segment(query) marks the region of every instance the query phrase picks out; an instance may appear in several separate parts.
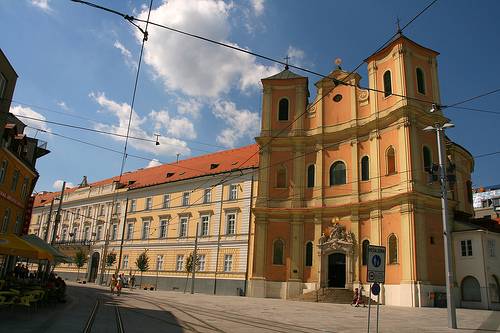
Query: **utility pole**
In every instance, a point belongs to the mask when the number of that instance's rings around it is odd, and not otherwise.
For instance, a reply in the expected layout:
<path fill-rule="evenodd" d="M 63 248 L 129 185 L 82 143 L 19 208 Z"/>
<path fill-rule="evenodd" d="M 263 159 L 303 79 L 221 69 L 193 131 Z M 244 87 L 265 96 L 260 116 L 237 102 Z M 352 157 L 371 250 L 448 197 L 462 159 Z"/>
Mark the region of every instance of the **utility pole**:
<path fill-rule="evenodd" d="M 49 232 L 50 224 L 53 208 L 53 206 L 55 198 L 53 198 L 51 202 L 48 216 L 47 220 L 47 224 L 46 229 L 44 233 L 43 238 L 45 242 L 48 242 L 48 236 Z"/>
<path fill-rule="evenodd" d="M 445 260 L 446 278 L 447 309 L 448 315 L 448 327 L 455 329 L 457 328 L 456 311 L 452 293 L 452 288 L 454 283 L 452 261 L 452 247 L 451 230 L 448 219 L 448 200 L 447 195 L 448 189 L 447 182 L 445 156 L 445 148 L 443 142 L 443 133 L 446 128 L 454 127 L 454 125 L 450 123 L 446 123 L 442 125 L 436 123 L 435 126 L 427 126 L 423 131 L 435 131 L 437 138 L 438 157 L 439 163 L 440 181 L 443 229 L 444 249 Z"/>
<path fill-rule="evenodd" d="M 199 226 L 199 222 L 198 220 L 196 227 L 195 245 L 193 254 L 192 259 L 191 267 L 192 269 L 192 273 L 191 290 L 191 294 L 194 294 L 195 280 L 195 276 L 197 260 L 198 259 L 197 254 L 198 240 Z"/>
<path fill-rule="evenodd" d="M 64 193 L 66 182 L 64 181 L 63 183 L 61 192 L 59 200 L 58 208 L 56 214 L 54 226 L 52 235 L 51 244 L 52 245 L 54 244 L 56 237 L 58 227 L 60 222 L 61 216 L 61 211 L 63 200 Z"/>
<path fill-rule="evenodd" d="M 125 228 L 127 223 L 128 203 L 128 198 L 127 196 L 126 200 L 124 217 L 122 230 L 121 237 L 119 252 L 119 259 L 117 265 L 117 271 L 119 271 L 121 267 L 121 263 L 123 247 L 124 240 Z"/>

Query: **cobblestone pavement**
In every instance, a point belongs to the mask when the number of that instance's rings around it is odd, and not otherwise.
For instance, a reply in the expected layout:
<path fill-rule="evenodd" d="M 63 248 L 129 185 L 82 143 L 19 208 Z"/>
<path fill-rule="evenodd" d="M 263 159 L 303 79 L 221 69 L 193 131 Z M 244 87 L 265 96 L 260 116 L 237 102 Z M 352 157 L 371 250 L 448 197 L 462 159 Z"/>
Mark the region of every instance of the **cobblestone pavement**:
<path fill-rule="evenodd" d="M 368 310 L 364 308 L 353 308 L 348 305 L 288 301 L 282 300 L 196 294 L 184 294 L 179 292 L 127 290 L 120 296 L 110 295 L 106 288 L 90 284 L 84 285 L 68 283 L 68 303 L 52 306 L 46 306 L 39 309 L 17 308 L 0 310 L 0 332 L 82 332 L 92 319 L 88 332 L 106 332 L 110 331 L 135 332 L 230 332 L 366 332 Z M 447 329 L 446 309 L 426 308 L 415 309 L 399 307 L 380 306 L 380 332 L 500 332 L 500 312 L 480 310 L 457 309 L 459 331 Z M 371 332 L 375 332 L 375 323 L 373 319 Z M 372 308 L 372 320 L 375 315 L 375 308 Z"/>

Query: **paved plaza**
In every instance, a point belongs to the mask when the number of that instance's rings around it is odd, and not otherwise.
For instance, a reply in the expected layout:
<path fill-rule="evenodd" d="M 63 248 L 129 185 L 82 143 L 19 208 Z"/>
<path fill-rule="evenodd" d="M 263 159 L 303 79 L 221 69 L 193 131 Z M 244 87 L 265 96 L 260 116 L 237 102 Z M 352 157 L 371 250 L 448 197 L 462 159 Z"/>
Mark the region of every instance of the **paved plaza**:
<path fill-rule="evenodd" d="M 0 327 L 2 332 L 86 332 L 105 332 L 111 331 L 126 332 L 276 332 L 366 332 L 367 320 L 367 308 L 354 308 L 348 305 L 300 302 L 283 300 L 197 294 L 184 294 L 179 292 L 127 290 L 119 296 L 109 294 L 107 289 L 99 286 L 68 283 L 67 303 L 51 306 L 43 306 L 38 309 L 20 308 L 4 309 L 0 310 Z M 380 306 L 380 332 L 500 332 L 500 312 L 479 310 L 458 309 L 458 325 L 460 329 L 455 331 L 447 329 L 446 309 L 430 308 L 409 308 Z M 375 332 L 374 321 L 371 332 Z M 374 307 L 371 315 L 375 315 Z"/>

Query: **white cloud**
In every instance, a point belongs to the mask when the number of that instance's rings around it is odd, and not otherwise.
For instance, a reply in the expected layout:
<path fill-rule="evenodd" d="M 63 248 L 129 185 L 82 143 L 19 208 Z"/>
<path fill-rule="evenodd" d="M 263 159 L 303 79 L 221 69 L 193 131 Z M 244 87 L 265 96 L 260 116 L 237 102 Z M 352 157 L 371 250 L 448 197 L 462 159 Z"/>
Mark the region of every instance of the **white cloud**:
<path fill-rule="evenodd" d="M 279 67 L 259 65 L 253 56 L 185 36 L 157 27 L 149 25 L 149 38 L 145 48 L 144 61 L 152 67 L 156 76 L 162 80 L 167 91 L 180 91 L 189 96 L 216 97 L 228 92 L 235 87 L 243 91 L 253 87 L 258 87 L 261 78 L 269 76 L 279 71 Z M 218 0 L 172 0 L 164 2 L 151 12 L 151 20 L 155 22 L 203 36 L 238 47 L 240 46 L 228 41 L 231 27 L 229 16 L 233 4 Z M 147 16 L 147 11 L 143 10 L 138 16 L 144 20 Z M 143 35 L 137 31 L 135 35 L 138 41 L 142 41 Z"/>
<path fill-rule="evenodd" d="M 57 104 L 62 110 L 66 111 L 70 111 L 70 109 L 64 101 L 58 101 Z"/>
<path fill-rule="evenodd" d="M 55 182 L 54 180 L 53 186 L 52 184 L 53 189 L 57 191 L 61 191 L 63 183 L 63 180 L 56 180 Z M 66 182 L 65 188 L 70 188 L 75 187 L 73 183 L 69 182 Z"/>
<path fill-rule="evenodd" d="M 155 125 L 155 130 L 159 131 L 162 129 L 166 130 L 167 133 L 177 138 L 195 139 L 197 135 L 194 129 L 193 123 L 188 119 L 184 117 L 178 118 L 174 118 L 170 117 L 169 112 L 161 110 L 163 111 L 153 111 L 148 115 Z"/>
<path fill-rule="evenodd" d="M 298 48 L 294 47 L 290 45 L 287 50 L 287 54 L 290 59 L 290 64 L 292 64 L 296 66 L 302 66 L 303 61 L 305 57 L 305 52 L 302 50 Z"/>
<path fill-rule="evenodd" d="M 253 8 L 256 15 L 260 15 L 263 13 L 264 9 L 264 4 L 265 0 L 251 0 L 251 3 Z"/>
<path fill-rule="evenodd" d="M 117 40 L 116 40 L 113 46 L 119 50 L 124 58 L 126 65 L 134 69 L 138 67 L 137 61 L 134 60 L 132 54 L 122 43 Z"/>
<path fill-rule="evenodd" d="M 53 11 L 49 4 L 49 0 L 31 0 L 31 4 L 36 7 L 37 7 L 46 12 L 49 13 Z"/>
<path fill-rule="evenodd" d="M 45 120 L 47 119 L 41 114 L 28 107 L 24 107 L 17 105 L 10 108 L 11 113 L 17 116 L 23 116 Z M 19 117 L 22 122 L 31 127 L 39 129 L 47 132 L 51 131 L 45 122 L 32 120 L 27 118 Z M 25 132 L 28 136 L 34 136 L 36 130 L 30 129 L 26 129 Z"/>
<path fill-rule="evenodd" d="M 258 114 L 245 109 L 238 110 L 233 102 L 225 101 L 217 101 L 212 110 L 215 117 L 223 120 L 228 127 L 222 130 L 221 134 L 217 136 L 217 141 L 227 147 L 234 147 L 239 140 L 243 138 L 253 138 L 258 134 L 260 127 L 260 120 Z"/>
<path fill-rule="evenodd" d="M 177 105 L 177 112 L 180 114 L 184 115 L 188 115 L 196 119 L 200 116 L 200 112 L 202 107 L 202 103 L 196 99 L 193 98 L 189 99 L 181 99 L 179 98 L 176 103 Z"/>
<path fill-rule="evenodd" d="M 155 131 L 161 135 L 159 139 L 160 145 L 156 146 L 154 142 L 131 139 L 129 139 L 129 144 L 133 147 L 138 150 L 150 152 L 157 155 L 164 155 L 175 156 L 177 152 L 188 156 L 190 152 L 186 142 L 166 135 L 170 129 L 165 127 L 167 116 L 170 121 L 169 113 L 164 111 L 167 114 L 160 114 L 165 118 L 157 117 L 153 119 L 152 116 L 142 118 L 134 111 L 132 115 L 131 125 L 129 135 L 135 137 L 155 139 L 153 133 L 146 130 L 147 127 L 153 127 L 153 123 L 151 120 L 155 121 Z M 113 125 L 98 123 L 95 126 L 96 129 L 123 135 L 126 135 L 130 111 L 130 106 L 126 103 L 119 103 L 107 98 L 104 93 L 92 93 L 88 95 L 103 108 L 100 112 L 106 112 L 115 116 L 118 120 L 117 124 Z M 112 136 L 113 140 L 122 141 L 126 139 L 122 137 Z"/>
<path fill-rule="evenodd" d="M 145 167 L 148 168 L 159 166 L 163 164 L 157 159 L 153 159 L 148 163 L 149 164 Z"/>

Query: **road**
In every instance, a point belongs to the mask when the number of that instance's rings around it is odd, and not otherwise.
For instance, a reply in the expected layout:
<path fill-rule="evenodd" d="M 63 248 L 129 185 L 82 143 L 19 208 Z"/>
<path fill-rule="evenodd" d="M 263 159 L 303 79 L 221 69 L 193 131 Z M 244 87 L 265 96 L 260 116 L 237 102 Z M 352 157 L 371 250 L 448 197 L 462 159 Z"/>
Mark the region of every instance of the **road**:
<path fill-rule="evenodd" d="M 366 332 L 367 308 L 353 308 L 347 305 L 299 302 L 280 300 L 194 294 L 184 294 L 179 292 L 127 290 L 121 296 L 113 295 L 105 288 L 93 285 L 84 285 L 68 283 L 68 302 L 52 306 L 45 306 L 38 309 L 18 308 L 0 310 L 0 332 L 175 332 L 193 332 L 197 333 L 214 332 L 226 333 L 239 332 L 289 332 L 293 333 L 324 332 Z M 453 331 L 446 328 L 446 309 L 425 308 L 417 309 L 384 306 L 380 307 L 380 332 L 500 332 L 500 312 L 458 309 L 458 321 L 460 330 Z"/>

